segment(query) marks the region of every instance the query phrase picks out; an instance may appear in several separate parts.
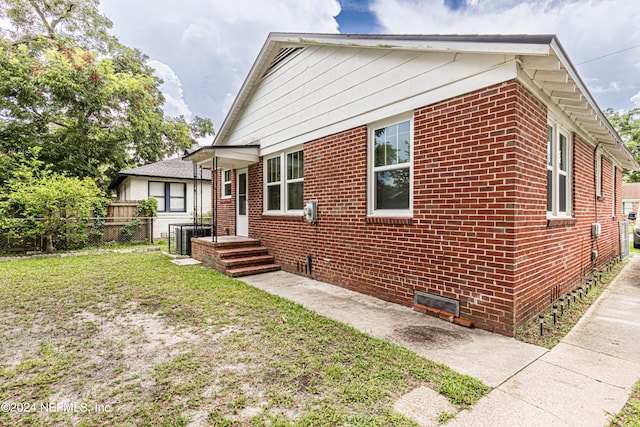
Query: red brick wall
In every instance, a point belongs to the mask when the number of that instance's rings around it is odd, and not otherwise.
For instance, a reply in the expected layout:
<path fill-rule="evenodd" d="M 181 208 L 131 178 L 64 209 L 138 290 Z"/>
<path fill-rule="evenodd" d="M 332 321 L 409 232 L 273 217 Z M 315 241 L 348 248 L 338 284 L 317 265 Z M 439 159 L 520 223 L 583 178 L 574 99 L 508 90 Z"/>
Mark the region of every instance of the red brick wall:
<path fill-rule="evenodd" d="M 595 267 L 601 266 L 619 254 L 618 231 L 618 221 L 622 220 L 621 209 L 621 171 L 617 167 L 616 210 L 617 217 L 613 215 L 612 196 L 612 162 L 606 158 L 603 163 L 603 197 L 595 200 L 595 148 L 588 144 L 580 136 L 573 134 L 573 221 L 546 221 L 546 199 L 540 196 L 546 195 L 546 135 L 522 143 L 523 150 L 535 153 L 529 159 L 521 158 L 519 164 L 524 173 L 518 187 L 518 223 L 515 252 L 516 262 L 516 273 L 514 286 L 516 297 L 516 327 L 536 315 L 554 301 L 579 285 L 585 274 L 591 271 L 591 250 L 597 250 L 599 254 Z M 591 237 L 591 224 L 598 221 L 602 228 L 602 236 L 596 239 Z M 546 120 L 537 124 L 546 129 Z"/>
<path fill-rule="evenodd" d="M 249 235 L 262 240 L 285 270 L 304 274 L 307 254 L 312 256 L 313 277 L 407 306 L 412 303 L 414 290 L 427 291 L 461 300 L 461 317 L 472 320 L 476 326 L 512 336 L 516 327 L 550 303 L 551 291 L 564 292 L 578 279 L 582 267 L 589 263 L 591 249 L 590 226 L 593 221 L 593 149 L 576 137 L 574 147 L 574 186 L 575 224 L 549 227 L 546 218 L 546 107 L 520 84 L 512 81 L 416 110 L 414 114 L 414 214 L 411 220 L 373 220 L 367 217 L 367 125 L 305 143 L 305 200 L 318 200 L 318 223 L 313 225 L 297 217 L 263 216 L 263 162 L 249 167 Z M 598 241 L 601 262 L 617 253 L 617 224 L 611 213 L 611 164 L 605 162 L 603 200 L 597 202 L 604 236 L 611 234 L 614 238 L 601 237 Z"/>

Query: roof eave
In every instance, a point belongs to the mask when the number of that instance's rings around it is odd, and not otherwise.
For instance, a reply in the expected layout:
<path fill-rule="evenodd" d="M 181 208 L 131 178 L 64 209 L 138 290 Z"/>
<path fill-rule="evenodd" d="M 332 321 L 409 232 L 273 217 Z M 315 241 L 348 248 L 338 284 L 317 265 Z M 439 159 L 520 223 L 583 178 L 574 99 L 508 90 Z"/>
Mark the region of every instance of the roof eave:
<path fill-rule="evenodd" d="M 640 167 L 602 111 L 578 74 L 565 51 L 555 35 L 367 35 L 296 33 L 270 33 L 234 101 L 217 134 L 211 147 L 222 146 L 255 87 L 261 79 L 279 45 L 297 46 L 314 45 L 338 45 L 348 47 L 362 47 L 396 49 L 411 49 L 427 51 L 451 51 L 455 43 L 455 51 L 538 56 L 548 56 L 552 51 L 563 65 L 597 119 L 597 127 L 602 129 L 594 138 L 608 146 L 617 153 L 616 158 L 624 168 L 638 171 Z"/>
<path fill-rule="evenodd" d="M 347 47 L 355 47 L 413 49 L 439 51 L 451 51 L 446 45 L 451 43 L 466 44 L 467 48 L 462 50 L 470 52 L 487 52 L 486 46 L 494 46 L 498 43 L 502 43 L 504 47 L 504 53 L 515 54 L 515 53 L 544 54 L 548 53 L 549 45 L 554 36 L 550 35 L 480 35 L 476 36 L 464 35 L 388 35 L 296 33 L 272 32 L 268 36 L 221 125 L 214 139 L 212 146 L 223 144 L 238 115 L 268 66 L 272 55 L 277 54 L 276 45 L 281 44 L 299 45 L 298 46 L 319 44 L 326 45 L 341 45 Z M 470 47 L 483 45 L 484 49 Z M 523 46 L 527 47 L 523 52 Z"/>
<path fill-rule="evenodd" d="M 554 36 L 550 44 L 557 57 L 562 63 L 570 76 L 600 122 L 612 137 L 607 141 L 608 137 L 597 141 L 609 146 L 614 150 L 619 152 L 621 156 L 617 159 L 624 168 L 631 170 L 640 170 L 640 166 L 608 119 L 604 114 L 585 84 L 582 80 L 558 39 Z"/>

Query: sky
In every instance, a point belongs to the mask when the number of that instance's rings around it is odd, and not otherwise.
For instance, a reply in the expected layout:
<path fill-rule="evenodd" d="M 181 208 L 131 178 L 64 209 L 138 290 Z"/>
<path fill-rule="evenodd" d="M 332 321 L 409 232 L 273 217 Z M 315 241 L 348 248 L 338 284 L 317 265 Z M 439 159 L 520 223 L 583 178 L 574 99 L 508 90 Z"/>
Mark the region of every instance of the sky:
<path fill-rule="evenodd" d="M 289 32 L 390 34 L 556 34 L 582 79 L 602 109 L 628 110 L 640 104 L 640 1 L 632 0 L 180 0 L 101 0 L 100 10 L 113 22 L 112 31 L 124 45 L 138 48 L 149 56 L 158 76 L 163 79 L 162 89 L 166 98 L 165 113 L 171 116 L 184 115 L 187 119 L 197 116 L 210 118 L 218 130 L 270 31 Z"/>

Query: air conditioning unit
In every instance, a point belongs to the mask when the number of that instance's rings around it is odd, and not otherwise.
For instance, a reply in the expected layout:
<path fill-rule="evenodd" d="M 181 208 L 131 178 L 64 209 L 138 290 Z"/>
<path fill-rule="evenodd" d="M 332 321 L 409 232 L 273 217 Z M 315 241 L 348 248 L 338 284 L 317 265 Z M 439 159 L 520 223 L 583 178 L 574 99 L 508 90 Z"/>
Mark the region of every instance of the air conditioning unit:
<path fill-rule="evenodd" d="M 191 256 L 191 236 L 192 238 L 195 230 L 191 227 L 178 227 L 175 231 L 175 240 L 176 254 L 180 255 L 184 255 Z"/>
<path fill-rule="evenodd" d="M 175 246 L 176 254 L 181 255 L 191 256 L 191 237 L 202 237 L 211 236 L 211 227 L 209 226 L 202 227 L 186 226 L 184 227 L 180 226 L 175 229 Z"/>

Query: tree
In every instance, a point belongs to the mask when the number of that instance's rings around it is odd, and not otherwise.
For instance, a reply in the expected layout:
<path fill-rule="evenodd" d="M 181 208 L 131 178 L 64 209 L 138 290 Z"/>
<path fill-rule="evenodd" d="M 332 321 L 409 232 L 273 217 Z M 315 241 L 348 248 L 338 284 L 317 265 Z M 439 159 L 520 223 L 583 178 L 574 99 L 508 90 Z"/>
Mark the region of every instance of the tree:
<path fill-rule="evenodd" d="M 112 23 L 97 12 L 98 0 L 83 1 L 69 0 L 4 0 L 0 9 L 0 18 L 7 18 L 12 26 L 0 40 L 0 152 L 10 157 L 15 153 L 29 154 L 34 147 L 41 147 L 40 158 L 58 172 L 80 177 L 93 177 L 106 185 L 118 170 L 160 160 L 191 146 L 191 134 L 213 133 L 213 126 L 208 119 L 196 118 L 192 127 L 182 118 L 165 118 L 162 108 L 164 99 L 159 88 L 161 81 L 154 76 L 146 55 L 137 50 L 122 46 L 106 32 Z"/>
<path fill-rule="evenodd" d="M 86 48 L 103 54 L 107 54 L 119 46 L 116 38 L 108 33 L 113 23 L 106 17 L 98 12 L 99 0 L 4 0 L 0 4 L 0 17 L 10 22 L 12 27 L 2 30 L 4 37 L 16 44 L 30 45 L 42 38 L 60 45 L 74 45 Z"/>
<path fill-rule="evenodd" d="M 640 108 L 635 108 L 625 112 L 614 112 L 611 108 L 604 111 L 608 119 L 626 143 L 629 150 L 637 161 L 640 163 Z M 629 171 L 625 170 L 623 176 L 625 182 L 640 182 L 640 171 Z"/>
<path fill-rule="evenodd" d="M 45 236 L 46 253 L 54 252 L 56 239 L 71 247 L 84 245 L 86 238 L 86 230 L 89 219 L 95 206 L 102 205 L 108 200 L 100 195 L 100 191 L 94 181 L 89 178 L 70 177 L 53 172 L 43 166 L 42 162 L 35 158 L 26 164 L 21 166 L 6 184 L 7 196 L 0 204 L 0 227 L 19 237 L 31 236 L 36 237 Z"/>

